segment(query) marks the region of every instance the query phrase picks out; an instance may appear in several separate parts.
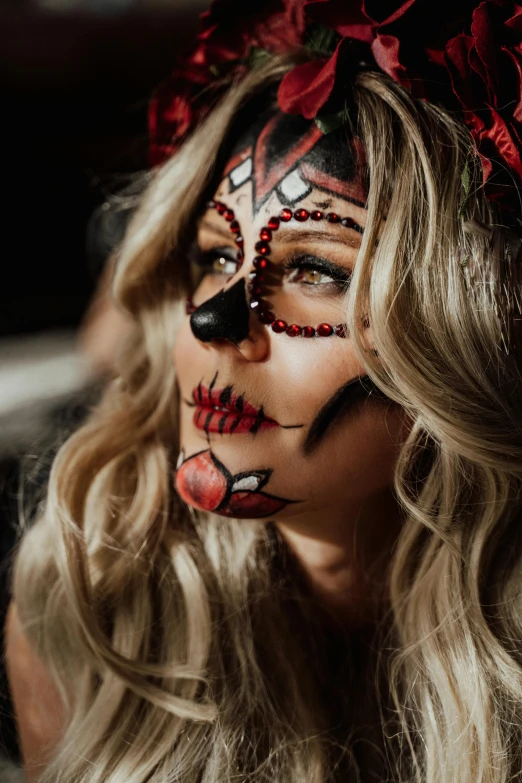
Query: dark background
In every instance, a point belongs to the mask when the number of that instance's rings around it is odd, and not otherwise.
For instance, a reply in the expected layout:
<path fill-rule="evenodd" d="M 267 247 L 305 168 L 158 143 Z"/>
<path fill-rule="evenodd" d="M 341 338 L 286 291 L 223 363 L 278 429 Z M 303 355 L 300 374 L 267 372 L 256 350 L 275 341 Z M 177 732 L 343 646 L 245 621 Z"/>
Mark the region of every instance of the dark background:
<path fill-rule="evenodd" d="M 78 324 L 93 287 L 98 266 L 87 258 L 85 236 L 87 222 L 94 208 L 105 200 L 105 194 L 117 188 L 120 175 L 146 167 L 146 105 L 154 86 L 172 70 L 179 49 L 194 37 L 201 1 L 130 5 L 125 13 L 115 13 L 122 0 L 77 3 L 77 9 L 66 12 L 0 0 L 0 93 L 2 97 L 0 136 L 2 191 L 4 195 L 2 230 L 2 278 L 0 306 L 0 337 Z"/>
<path fill-rule="evenodd" d="M 104 261 L 88 251 L 86 239 L 91 215 L 121 184 L 124 176 L 147 168 L 147 104 L 154 87 L 173 70 L 178 52 L 195 37 L 198 13 L 208 4 L 205 0 L 46 0 L 32 3 L 0 0 L 0 166 L 3 200 L 1 227 L 0 343 L 25 335 L 29 340 L 41 332 L 74 329 L 81 321 Z M 10 564 L 16 541 L 17 502 L 20 489 L 20 455 L 0 453 L 0 641 L 3 649 L 3 625 L 9 598 Z M 18 763 L 20 756 L 3 659 L 0 668 L 0 754 Z M 78 400 L 56 411 L 57 421 L 49 420 L 50 429 L 60 426 L 59 417 L 82 419 L 83 402 Z M 45 470 L 40 483 L 45 486 Z"/>

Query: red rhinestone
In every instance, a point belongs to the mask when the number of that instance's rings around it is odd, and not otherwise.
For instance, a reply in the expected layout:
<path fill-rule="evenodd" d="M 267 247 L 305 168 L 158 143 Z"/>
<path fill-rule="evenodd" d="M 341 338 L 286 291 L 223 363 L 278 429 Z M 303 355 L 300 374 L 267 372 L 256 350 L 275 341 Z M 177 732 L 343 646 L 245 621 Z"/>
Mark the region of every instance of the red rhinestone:
<path fill-rule="evenodd" d="M 229 222 L 233 221 L 235 217 L 234 212 L 233 210 L 229 209 L 227 209 L 224 213 L 225 220 Z"/>
<path fill-rule="evenodd" d="M 286 333 L 291 337 L 295 337 L 300 335 L 302 330 L 301 331 L 301 327 L 295 324 L 294 324 L 287 326 Z"/>
<path fill-rule="evenodd" d="M 315 331 L 314 327 L 309 326 L 305 326 L 302 333 L 304 337 L 309 338 L 314 337 L 315 333 Z"/>
<path fill-rule="evenodd" d="M 347 325 L 345 324 L 338 324 L 335 328 L 335 334 L 340 337 L 344 338 L 347 337 Z"/>
<path fill-rule="evenodd" d="M 266 242 L 261 241 L 256 243 L 255 248 L 256 252 L 262 255 L 266 255 L 270 253 L 270 247 L 268 243 Z"/>
<path fill-rule="evenodd" d="M 227 211 L 227 209 L 226 205 L 220 202 L 216 202 L 216 209 L 220 215 L 224 215 L 225 211 Z"/>
<path fill-rule="evenodd" d="M 305 209 L 299 209 L 294 212 L 294 217 L 297 221 L 302 222 L 308 220 L 309 216 L 310 213 Z"/>
<path fill-rule="evenodd" d="M 238 248 L 237 255 L 237 259 L 240 263 L 241 262 L 244 260 L 244 254 L 242 249 Z"/>
<path fill-rule="evenodd" d="M 329 324 L 325 323 L 321 323 L 317 328 L 317 334 L 322 337 L 326 337 L 332 335 L 334 330 L 333 331 L 333 327 Z"/>
<path fill-rule="evenodd" d="M 257 256 L 259 257 L 254 258 L 253 264 L 254 268 L 260 270 L 268 268 L 269 260 L 261 256 Z"/>
<path fill-rule="evenodd" d="M 311 212 L 310 216 L 312 220 L 317 221 L 322 220 L 324 216 L 323 212 L 319 210 L 314 210 L 316 211 Z"/>
<path fill-rule="evenodd" d="M 254 296 L 260 296 L 263 292 L 263 287 L 254 283 L 249 283 L 247 287 L 248 292 Z"/>
<path fill-rule="evenodd" d="M 330 212 L 325 215 L 327 221 L 332 223 L 336 223 L 340 222 L 341 219 L 339 215 L 333 212 Z"/>
<path fill-rule="evenodd" d="M 271 325 L 272 330 L 277 333 L 281 333 L 287 330 L 287 323 L 283 320 L 275 320 Z"/>
<path fill-rule="evenodd" d="M 268 228 L 274 231 L 278 229 L 280 224 L 280 219 L 276 217 L 271 217 L 268 222 Z"/>
<path fill-rule="evenodd" d="M 342 218 L 340 222 L 345 227 L 351 228 L 354 226 L 355 222 L 352 218 L 346 217 L 348 218 Z"/>
<path fill-rule="evenodd" d="M 242 247 L 244 244 L 244 240 L 242 236 L 241 235 L 237 235 L 235 238 L 235 243 L 240 247 Z"/>
<path fill-rule="evenodd" d="M 235 234 L 239 234 L 240 228 L 238 221 L 235 220 L 231 221 L 231 222 L 229 227 L 231 232 Z"/>
<path fill-rule="evenodd" d="M 272 233 L 270 229 L 266 227 L 263 227 L 260 232 L 260 239 L 267 242 L 271 241 L 272 237 Z"/>
<path fill-rule="evenodd" d="M 279 215 L 280 220 L 284 221 L 282 222 L 287 222 L 291 220 L 292 216 L 292 210 L 288 209 L 289 208 L 286 208 L 282 209 Z"/>
<path fill-rule="evenodd" d="M 270 311 L 262 311 L 259 315 L 259 320 L 264 324 L 270 324 L 274 321 L 275 317 L 274 313 Z"/>

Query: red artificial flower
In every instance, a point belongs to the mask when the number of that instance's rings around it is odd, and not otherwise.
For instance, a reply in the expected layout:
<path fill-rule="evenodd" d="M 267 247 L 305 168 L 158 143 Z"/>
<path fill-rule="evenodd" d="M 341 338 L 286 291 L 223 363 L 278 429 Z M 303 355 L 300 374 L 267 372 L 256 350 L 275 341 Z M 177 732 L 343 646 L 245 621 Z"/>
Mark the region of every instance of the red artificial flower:
<path fill-rule="evenodd" d="M 312 119 L 327 111 L 336 86 L 349 83 L 361 62 L 381 70 L 408 89 L 414 97 L 437 103 L 454 112 L 462 112 L 482 161 L 487 198 L 502 200 L 511 174 L 522 178 L 522 6 L 511 0 L 437 0 L 299 0 L 267 0 L 247 8 L 237 0 L 214 0 L 209 10 L 202 15 L 197 44 L 192 53 L 184 57 L 176 74 L 157 92 L 150 109 L 151 163 L 157 164 L 173 153 L 183 138 L 206 113 L 233 78 L 241 78 L 253 46 L 277 54 L 309 46 L 308 25 L 317 24 L 335 32 L 339 41 L 332 55 L 323 54 L 297 66 L 283 77 L 278 93 L 280 109 Z"/>
<path fill-rule="evenodd" d="M 298 66 L 285 75 L 279 87 L 278 94 L 278 103 L 283 112 L 299 114 L 308 119 L 316 117 L 330 96 L 335 83 L 337 64 L 342 43 L 341 41 L 332 56 L 327 60 L 322 58 L 309 61 Z"/>
<path fill-rule="evenodd" d="M 464 119 L 473 136 L 482 160 L 484 181 L 488 197 L 495 202 L 502 199 L 508 187 L 514 187 L 506 168 L 522 179 L 522 162 L 520 152 L 522 148 L 522 6 L 516 3 L 499 0 L 487 0 L 479 5 L 473 13 L 470 35 L 460 34 L 449 41 L 446 47 L 445 60 L 451 77 L 453 90 L 458 97 L 464 112 Z"/>
<path fill-rule="evenodd" d="M 265 0 L 260 4 L 246 5 L 238 0 L 214 0 L 209 10 L 200 15 L 200 27 L 196 47 L 189 53 L 180 58 L 180 66 L 169 79 L 160 86 L 151 102 L 149 112 L 149 126 L 150 144 L 149 157 L 151 165 L 157 165 L 169 157 L 179 145 L 188 131 L 202 119 L 231 80 L 243 73 L 248 55 L 254 46 L 275 53 L 283 53 L 300 46 L 304 32 L 303 0 Z M 215 89 L 208 89 L 212 84 Z"/>

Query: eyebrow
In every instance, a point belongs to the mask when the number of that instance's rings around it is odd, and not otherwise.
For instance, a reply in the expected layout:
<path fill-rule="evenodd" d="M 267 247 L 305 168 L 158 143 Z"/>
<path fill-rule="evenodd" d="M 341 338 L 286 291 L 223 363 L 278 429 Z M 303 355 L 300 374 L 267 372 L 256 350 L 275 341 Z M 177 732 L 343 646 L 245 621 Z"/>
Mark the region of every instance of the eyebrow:
<path fill-rule="evenodd" d="M 326 232 L 310 229 L 294 229 L 281 226 L 277 232 L 277 240 L 282 243 L 291 243 L 304 240 L 336 244 L 347 244 L 341 233 L 338 235 L 334 233 Z M 342 227 L 345 231 L 346 229 Z"/>
<path fill-rule="evenodd" d="M 336 244 L 347 244 L 340 233 L 339 235 L 327 231 L 323 232 L 318 230 L 299 228 L 298 230 L 281 225 L 277 232 L 277 241 L 284 244 L 293 243 L 304 240 Z M 200 227 L 211 230 L 228 240 L 233 238 L 231 232 L 220 226 L 218 226 L 211 222 L 206 220 L 201 220 Z"/>

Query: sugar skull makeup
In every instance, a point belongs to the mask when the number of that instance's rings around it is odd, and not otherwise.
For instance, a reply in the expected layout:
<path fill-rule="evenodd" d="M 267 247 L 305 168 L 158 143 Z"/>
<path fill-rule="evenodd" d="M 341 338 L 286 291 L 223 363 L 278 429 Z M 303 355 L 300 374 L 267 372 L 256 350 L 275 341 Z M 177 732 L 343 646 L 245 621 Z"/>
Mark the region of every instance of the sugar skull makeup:
<path fill-rule="evenodd" d="M 348 328 L 341 319 L 343 312 L 343 294 L 348 291 L 350 274 L 327 260 L 308 262 L 299 257 L 279 259 L 272 249 L 272 241 L 276 233 L 289 235 L 285 228 L 292 229 L 294 223 L 310 223 L 307 234 L 313 234 L 321 222 L 347 229 L 346 243 L 354 242 L 353 232 L 363 233 L 363 229 L 353 217 L 319 209 L 307 210 L 296 203 L 311 193 L 316 183 L 342 195 L 348 201 L 364 209 L 364 191 L 356 178 L 358 174 L 352 152 L 361 157 L 361 150 L 354 139 L 348 146 L 344 130 L 339 133 L 338 144 L 325 144 L 324 137 L 317 127 L 298 118 L 278 112 L 267 120 L 256 137 L 251 135 L 260 129 L 254 125 L 241 144 L 243 150 L 233 156 L 227 168 L 230 193 L 248 181 L 252 182 L 253 210 L 258 212 L 274 190 L 284 207 L 269 217 L 261 228 L 254 249 L 256 255 L 244 263 L 251 264 L 247 288 L 249 308 L 276 333 L 296 337 L 346 337 Z M 187 312 L 196 314 L 191 318 L 192 328 L 199 339 L 212 339 L 217 322 L 211 315 L 217 310 L 222 311 L 225 296 L 219 295 L 204 303 L 190 298 L 187 303 Z M 210 200 L 206 206 L 222 217 L 223 226 L 228 229 L 237 248 L 235 262 L 240 267 L 244 261 L 244 239 L 239 221 L 233 209 L 222 201 Z M 238 289 L 234 288 L 230 295 L 236 295 L 230 308 L 237 316 L 234 320 L 236 327 L 241 319 L 246 325 L 247 309 L 237 299 Z M 349 183 L 341 179 L 341 172 L 353 180 Z M 317 294 L 329 293 L 328 301 Z"/>
<path fill-rule="evenodd" d="M 357 144 L 346 137 L 346 128 L 323 137 L 313 122 L 274 112 L 256 123 L 235 147 L 220 184 L 199 222 L 197 242 L 190 252 L 195 286 L 185 322 L 177 338 L 174 356 L 182 402 L 181 425 L 181 454 L 174 478 L 179 495 L 191 506 L 227 516 L 307 520 L 312 527 L 323 514 L 345 514 L 391 484 L 395 459 L 404 434 L 401 412 L 372 382 L 357 359 L 344 323 L 350 280 L 366 222 L 365 195 L 356 167 Z"/>

